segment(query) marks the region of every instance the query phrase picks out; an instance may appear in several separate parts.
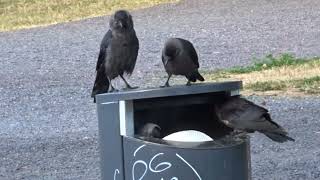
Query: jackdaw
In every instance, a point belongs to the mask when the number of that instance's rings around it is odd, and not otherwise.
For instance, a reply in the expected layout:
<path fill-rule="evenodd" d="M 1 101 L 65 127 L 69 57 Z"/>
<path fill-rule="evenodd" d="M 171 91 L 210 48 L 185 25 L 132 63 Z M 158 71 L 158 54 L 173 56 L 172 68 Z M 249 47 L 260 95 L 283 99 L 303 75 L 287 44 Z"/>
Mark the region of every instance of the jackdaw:
<path fill-rule="evenodd" d="M 157 124 L 151 123 L 146 123 L 143 127 L 139 129 L 138 134 L 140 136 L 148 138 L 152 137 L 153 138 L 160 138 L 161 134 L 161 129 Z"/>
<path fill-rule="evenodd" d="M 204 79 L 200 74 L 198 71 L 199 66 L 198 57 L 197 53 L 192 43 L 187 40 L 179 38 L 171 38 L 166 41 L 166 42 L 164 47 L 162 51 L 162 61 L 164 65 L 164 67 L 168 75 L 168 79 L 163 87 L 169 87 L 169 81 L 172 75 L 184 75 L 188 80 L 187 84 L 185 85 L 191 85 L 190 81 L 191 82 L 196 82 L 196 80 L 204 81 Z"/>
<path fill-rule="evenodd" d="M 294 141 L 294 139 L 288 136 L 288 134 L 282 127 L 272 120 L 268 110 L 249 101 L 239 96 L 232 96 L 227 98 L 225 102 L 214 104 L 215 111 L 220 121 L 229 127 L 233 128 L 234 130 L 243 131 L 248 133 L 252 133 L 256 131 L 262 133 L 274 141 L 282 143 L 288 141 Z"/>
<path fill-rule="evenodd" d="M 96 67 L 96 77 L 92 92 L 91 97 L 93 97 L 95 103 L 95 95 L 108 92 L 109 84 L 111 87 L 110 92 L 115 91 L 115 89 L 110 81 L 119 76 L 120 76 L 126 85 L 127 89 L 138 88 L 136 87 L 131 87 L 128 83 L 123 76 L 125 74 L 131 75 L 133 71 L 135 66 L 139 48 L 139 42 L 135 32 L 132 17 L 128 11 L 124 10 L 119 10 L 112 16 L 109 22 L 110 29 L 108 31 L 105 35 L 101 43 L 100 47 L 100 51 L 97 62 Z"/>

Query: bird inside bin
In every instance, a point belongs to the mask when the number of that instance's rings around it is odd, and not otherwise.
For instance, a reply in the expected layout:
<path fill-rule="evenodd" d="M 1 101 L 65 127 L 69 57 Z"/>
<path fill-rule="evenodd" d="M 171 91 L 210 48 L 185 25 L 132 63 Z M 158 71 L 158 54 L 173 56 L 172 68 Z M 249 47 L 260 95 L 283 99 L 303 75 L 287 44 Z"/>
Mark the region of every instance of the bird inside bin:
<path fill-rule="evenodd" d="M 162 138 L 164 140 L 174 141 L 185 142 L 200 142 L 213 141 L 213 139 L 209 136 L 202 132 L 194 130 L 185 130 L 183 131 L 179 131 L 168 135 Z M 161 129 L 159 125 L 152 123 L 147 123 L 139 130 L 138 135 L 143 137 L 150 138 L 161 138 Z"/>
<path fill-rule="evenodd" d="M 213 105 L 214 111 L 218 118 L 218 120 L 234 130 L 230 135 L 232 137 L 238 137 L 246 135 L 248 133 L 260 132 L 272 140 L 276 142 L 281 143 L 289 141 L 295 141 L 293 138 L 289 137 L 287 131 L 277 123 L 272 120 L 268 110 L 262 107 L 257 105 L 250 101 L 238 95 L 234 96 L 226 97 L 223 101 L 214 103 Z M 204 133 L 199 131 L 191 130 L 184 130 L 186 131 L 181 131 L 170 134 L 163 138 L 164 140 L 168 140 L 186 142 L 199 142 L 212 141 L 213 139 Z M 151 123 L 147 123 L 139 130 L 139 135 L 146 137 L 158 138 L 162 137 L 161 132 L 161 127 L 155 124 Z"/>

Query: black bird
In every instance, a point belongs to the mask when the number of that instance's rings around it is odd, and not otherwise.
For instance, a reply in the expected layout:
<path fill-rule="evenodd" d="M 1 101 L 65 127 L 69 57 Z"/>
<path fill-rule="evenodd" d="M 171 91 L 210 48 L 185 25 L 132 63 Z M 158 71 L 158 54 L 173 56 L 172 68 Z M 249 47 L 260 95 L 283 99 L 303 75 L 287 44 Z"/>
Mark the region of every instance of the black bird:
<path fill-rule="evenodd" d="M 220 121 L 229 127 L 233 128 L 234 130 L 238 130 L 250 133 L 257 131 L 265 135 L 274 141 L 282 143 L 288 141 L 294 141 L 294 139 L 288 136 L 288 134 L 282 127 L 272 120 L 268 110 L 249 101 L 239 96 L 232 96 L 227 98 L 225 102 L 214 104 L 215 111 Z"/>
<path fill-rule="evenodd" d="M 102 41 L 100 46 L 100 50 L 98 60 L 96 66 L 96 77 L 92 92 L 91 97 L 93 97 L 95 103 L 95 95 L 108 92 L 109 84 L 111 87 L 110 92 L 115 91 L 115 89 L 110 81 L 119 76 L 122 78 L 125 83 L 127 88 L 131 89 L 137 87 L 131 87 L 128 83 L 123 76 L 125 74 L 131 75 L 133 71 L 135 66 L 139 48 L 139 42 L 135 32 L 132 17 L 128 11 L 124 10 L 119 10 L 112 16 L 109 22 L 110 29 L 108 31 L 105 35 Z"/>
<path fill-rule="evenodd" d="M 148 138 L 152 137 L 153 138 L 160 138 L 161 134 L 161 129 L 157 124 L 151 123 L 146 123 L 143 127 L 139 129 L 138 134 L 140 136 Z"/>
<path fill-rule="evenodd" d="M 184 75 L 188 80 L 187 84 L 185 85 L 191 85 L 190 81 L 191 82 L 196 82 L 196 80 L 204 81 L 204 79 L 200 74 L 198 71 L 199 65 L 197 52 L 191 42 L 188 42 L 190 41 L 179 38 L 171 38 L 166 41 L 166 42 L 164 47 L 162 51 L 162 60 L 165 69 L 168 74 L 168 78 L 164 86 L 165 87 L 169 87 L 169 81 L 172 75 Z"/>

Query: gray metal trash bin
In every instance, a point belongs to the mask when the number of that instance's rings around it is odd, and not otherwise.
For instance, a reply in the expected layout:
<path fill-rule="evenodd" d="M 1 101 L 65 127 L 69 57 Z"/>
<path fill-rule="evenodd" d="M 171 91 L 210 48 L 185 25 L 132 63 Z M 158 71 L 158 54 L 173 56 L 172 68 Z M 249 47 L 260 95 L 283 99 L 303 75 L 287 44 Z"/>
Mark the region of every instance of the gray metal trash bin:
<path fill-rule="evenodd" d="M 99 126 L 99 137 L 101 160 L 101 176 L 103 180 L 153 180 L 157 179 L 162 180 L 211 180 L 215 179 L 222 180 L 244 180 L 251 179 L 250 158 L 250 145 L 248 138 L 223 144 L 219 141 L 208 142 L 200 144 L 190 143 L 181 143 L 179 144 L 168 141 L 152 139 L 139 139 L 135 133 L 139 127 L 148 122 L 152 122 L 160 125 L 164 136 L 177 131 L 193 129 L 203 132 L 215 139 L 221 139 L 232 130 L 218 121 L 212 107 L 213 103 L 224 98 L 220 97 L 238 94 L 243 84 L 239 81 L 228 82 L 197 84 L 188 87 L 183 85 L 164 88 L 144 89 L 102 94 L 97 95 L 97 107 Z"/>

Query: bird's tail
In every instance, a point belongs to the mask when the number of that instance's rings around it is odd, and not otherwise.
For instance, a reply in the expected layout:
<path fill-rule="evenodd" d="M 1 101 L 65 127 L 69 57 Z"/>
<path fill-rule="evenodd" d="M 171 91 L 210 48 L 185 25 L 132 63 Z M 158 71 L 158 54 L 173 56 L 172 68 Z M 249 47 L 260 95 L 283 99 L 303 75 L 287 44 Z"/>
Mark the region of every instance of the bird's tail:
<path fill-rule="evenodd" d="M 201 81 L 204 81 L 205 80 L 201 74 L 197 71 L 196 76 L 197 79 Z"/>
<path fill-rule="evenodd" d="M 191 80 L 189 81 L 195 82 L 196 80 L 203 81 L 205 80 L 201 74 L 196 70 L 197 71 L 193 72 L 189 79 Z"/>
<path fill-rule="evenodd" d="M 284 133 L 274 132 L 263 132 L 265 135 L 274 141 L 281 143 L 288 141 L 294 141 L 296 140 L 288 136 L 287 135 L 284 131 Z"/>
<path fill-rule="evenodd" d="M 104 72 L 100 73 L 102 72 L 97 72 L 97 73 L 94 85 L 92 90 L 91 97 L 94 98 L 94 103 L 96 103 L 96 100 L 95 95 L 104 93 L 108 92 L 110 82 L 109 81 L 107 77 Z"/>

